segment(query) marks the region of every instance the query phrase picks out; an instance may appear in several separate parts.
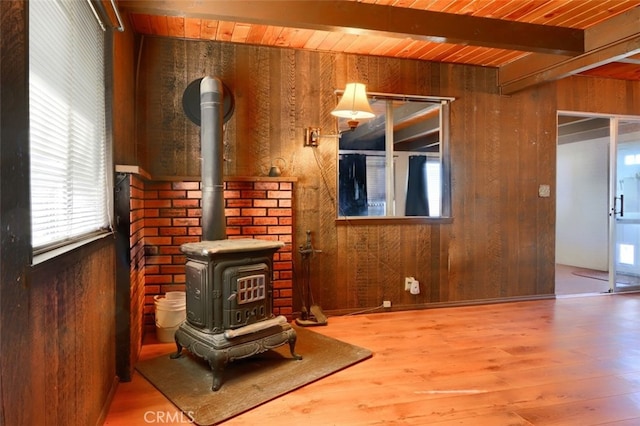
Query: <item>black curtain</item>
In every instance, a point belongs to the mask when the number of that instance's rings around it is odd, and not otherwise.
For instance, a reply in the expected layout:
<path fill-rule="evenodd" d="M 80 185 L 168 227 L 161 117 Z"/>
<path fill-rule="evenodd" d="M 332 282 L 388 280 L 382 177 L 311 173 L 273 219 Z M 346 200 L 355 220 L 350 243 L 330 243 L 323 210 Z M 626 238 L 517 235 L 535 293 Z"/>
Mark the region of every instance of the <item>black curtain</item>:
<path fill-rule="evenodd" d="M 339 163 L 339 215 L 344 216 L 368 216 L 366 180 L 366 155 L 362 154 L 346 154 L 341 156 Z"/>
<path fill-rule="evenodd" d="M 407 194 L 406 200 L 405 211 L 406 216 L 429 216 L 429 209 L 427 197 L 426 176 L 426 156 L 409 156 L 409 170 Z"/>

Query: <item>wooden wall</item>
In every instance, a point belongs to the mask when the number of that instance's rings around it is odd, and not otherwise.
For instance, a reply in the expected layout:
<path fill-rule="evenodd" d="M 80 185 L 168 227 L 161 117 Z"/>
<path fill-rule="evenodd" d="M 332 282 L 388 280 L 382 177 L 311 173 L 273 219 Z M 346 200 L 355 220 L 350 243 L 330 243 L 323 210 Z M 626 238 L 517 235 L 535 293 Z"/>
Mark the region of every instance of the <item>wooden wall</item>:
<path fill-rule="evenodd" d="M 323 251 L 311 259 L 313 299 L 326 310 L 335 312 L 352 311 L 380 306 L 383 300 L 391 300 L 396 309 L 410 309 L 449 303 L 466 303 L 552 296 L 554 292 L 556 108 L 563 103 L 557 96 L 580 98 L 570 83 L 558 93 L 555 84 L 547 84 L 506 97 L 498 94 L 496 69 L 431 63 L 419 61 L 316 52 L 211 42 L 145 38 L 141 52 L 137 106 L 139 157 L 142 167 L 154 177 L 199 176 L 199 129 L 184 117 L 181 104 L 182 91 L 191 81 L 207 74 L 217 76 L 233 91 L 236 103 L 235 113 L 225 128 L 225 176 L 262 176 L 276 157 L 285 158 L 284 174 L 298 178 L 295 199 L 296 242 L 304 241 L 306 229 L 312 230 L 314 247 Z M 304 148 L 302 143 L 305 126 L 318 126 L 331 133 L 336 125 L 329 113 L 335 104 L 334 89 L 343 88 L 347 81 L 365 81 L 370 91 L 456 97 L 451 109 L 452 219 L 451 223 L 365 225 L 354 221 L 336 223 L 335 216 L 337 146 L 332 138 L 321 139 L 318 148 Z M 404 276 L 412 276 L 420 281 L 422 292 L 415 296 L 404 291 Z M 542 184 L 551 185 L 552 197 L 538 198 L 538 188 Z M 618 104 L 629 106 L 628 91 L 615 94 Z"/>
<path fill-rule="evenodd" d="M 115 251 L 112 237 L 106 237 L 100 242 L 34 268 L 30 278 L 29 314 L 26 322 L 23 326 L 24 334 L 12 349 L 20 358 L 13 368 L 28 373 L 19 384 L 30 389 L 29 399 L 15 403 L 23 408 L 12 412 L 6 417 L 7 425 L 39 424 L 89 425 L 99 423 L 115 384 Z"/>

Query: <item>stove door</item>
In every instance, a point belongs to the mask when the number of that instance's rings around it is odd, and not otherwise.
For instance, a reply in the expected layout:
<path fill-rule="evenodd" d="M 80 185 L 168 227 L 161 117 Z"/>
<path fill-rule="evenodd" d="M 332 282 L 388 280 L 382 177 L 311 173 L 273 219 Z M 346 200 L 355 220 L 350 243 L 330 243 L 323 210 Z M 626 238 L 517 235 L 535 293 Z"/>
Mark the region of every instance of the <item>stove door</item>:
<path fill-rule="evenodd" d="M 208 313 L 211 309 L 211 303 L 204 301 L 208 299 L 208 267 L 206 263 L 190 260 L 185 264 L 186 282 L 186 296 L 187 320 L 193 325 L 200 328 L 204 328 L 207 324 Z"/>
<path fill-rule="evenodd" d="M 265 263 L 228 267 L 223 274 L 223 291 L 224 311 L 223 320 L 225 329 L 242 327 L 271 317 L 271 290 L 270 267 Z"/>

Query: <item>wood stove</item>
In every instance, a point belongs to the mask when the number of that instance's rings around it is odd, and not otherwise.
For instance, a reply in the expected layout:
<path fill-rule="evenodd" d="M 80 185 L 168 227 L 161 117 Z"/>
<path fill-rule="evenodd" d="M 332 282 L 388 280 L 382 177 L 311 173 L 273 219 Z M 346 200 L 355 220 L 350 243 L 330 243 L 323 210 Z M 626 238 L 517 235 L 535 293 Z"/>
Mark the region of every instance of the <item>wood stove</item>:
<path fill-rule="evenodd" d="M 272 292 L 273 254 L 285 244 L 281 242 L 246 238 L 238 239 L 227 239 L 224 212 L 224 200 L 222 176 L 222 108 L 224 88 L 220 80 L 206 77 L 198 85 L 201 109 L 202 189 L 202 242 L 182 244 L 181 251 L 186 254 L 186 319 L 179 327 L 175 334 L 177 351 L 171 358 L 180 357 L 183 347 L 195 355 L 208 361 L 213 373 L 212 390 L 217 391 L 221 386 L 224 369 L 228 362 L 248 357 L 288 343 L 293 358 L 302 359 L 295 351 L 296 333 L 284 316 L 273 317 L 272 308 Z"/>

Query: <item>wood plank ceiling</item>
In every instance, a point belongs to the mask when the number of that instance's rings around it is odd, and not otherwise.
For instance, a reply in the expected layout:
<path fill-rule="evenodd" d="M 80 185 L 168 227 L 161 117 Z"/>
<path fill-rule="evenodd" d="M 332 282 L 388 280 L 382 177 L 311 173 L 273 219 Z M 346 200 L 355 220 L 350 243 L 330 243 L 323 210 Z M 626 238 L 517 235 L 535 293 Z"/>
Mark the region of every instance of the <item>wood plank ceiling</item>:
<path fill-rule="evenodd" d="M 360 0 L 326 1 L 162 0 L 119 0 L 119 7 L 130 13 L 132 30 L 143 35 L 220 41 L 323 51 L 407 58 L 430 61 L 464 64 L 498 68 L 498 86 L 503 94 L 509 94 L 540 83 L 579 74 L 640 81 L 640 0 Z"/>

